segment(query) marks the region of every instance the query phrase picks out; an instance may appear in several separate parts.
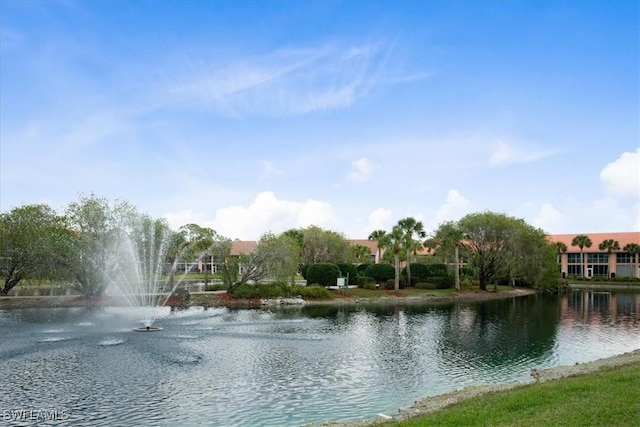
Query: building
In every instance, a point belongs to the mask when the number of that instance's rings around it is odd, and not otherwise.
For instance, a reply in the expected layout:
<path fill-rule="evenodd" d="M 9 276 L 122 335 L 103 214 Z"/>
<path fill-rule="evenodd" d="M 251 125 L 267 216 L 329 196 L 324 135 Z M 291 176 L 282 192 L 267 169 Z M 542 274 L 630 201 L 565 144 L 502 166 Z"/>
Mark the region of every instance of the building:
<path fill-rule="evenodd" d="M 560 269 L 562 277 L 618 277 L 631 277 L 640 278 L 640 271 L 639 262 L 640 254 L 632 254 L 623 250 L 627 245 L 633 243 L 640 245 L 640 232 L 616 232 L 614 233 L 590 233 L 568 234 L 557 234 L 548 236 L 551 242 L 564 244 L 567 250 L 558 254 Z M 582 250 L 577 246 L 572 246 L 572 240 L 579 235 L 588 236 L 592 243 L 590 247 L 583 246 Z M 611 252 L 599 249 L 600 244 L 606 240 L 612 240 L 618 243 L 619 249 Z"/>
<path fill-rule="evenodd" d="M 640 254 L 627 253 L 624 249 L 628 244 L 633 243 L 640 245 L 640 231 L 636 232 L 594 233 L 560 234 L 549 235 L 549 240 L 553 243 L 563 243 L 566 247 L 566 251 L 558 254 L 558 260 L 562 277 L 631 277 L 640 278 Z M 218 266 L 213 258 L 206 256 L 204 260 L 194 263 L 185 263 L 180 266 L 181 270 L 217 272 Z M 377 241 L 364 239 L 349 239 L 350 244 L 364 246 L 369 249 L 372 263 L 380 263 Z M 231 256 L 238 256 L 251 253 L 256 245 L 257 241 L 246 241 L 234 240 L 232 243 Z M 582 252 L 578 246 L 573 246 L 572 242 L 575 237 L 582 234 L 588 236 L 592 243 L 590 247 L 583 247 Z M 618 243 L 619 249 L 610 253 L 605 250 L 599 250 L 599 244 L 610 239 Z M 424 255 L 431 254 L 430 250 L 425 249 Z M 242 266 L 238 267 L 242 270 Z"/>

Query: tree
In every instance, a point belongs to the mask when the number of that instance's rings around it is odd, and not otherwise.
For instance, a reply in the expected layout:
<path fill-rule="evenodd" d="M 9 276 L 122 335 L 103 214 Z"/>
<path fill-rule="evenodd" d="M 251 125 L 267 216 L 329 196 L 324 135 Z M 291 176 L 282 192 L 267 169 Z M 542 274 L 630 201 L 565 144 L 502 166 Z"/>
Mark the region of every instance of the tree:
<path fill-rule="evenodd" d="M 3 273 L 5 280 L 4 287 L 0 289 L 0 293 L 5 295 L 25 278 L 46 279 L 66 278 L 68 274 L 63 257 L 68 249 L 71 236 L 62 217 L 58 216 L 54 210 L 48 206 L 43 204 L 19 206 L 9 212 L 0 214 L 0 256 L 4 260 Z"/>
<path fill-rule="evenodd" d="M 462 245 L 462 241 L 464 236 L 462 231 L 456 223 L 452 221 L 447 221 L 449 222 L 442 223 L 436 231 L 434 236 L 428 240 L 430 246 L 433 246 L 437 253 L 443 255 L 444 263 L 447 264 L 447 259 L 452 256 L 455 261 L 455 286 L 456 290 L 460 290 L 460 279 L 459 275 L 460 263 L 460 255 L 459 250 Z"/>
<path fill-rule="evenodd" d="M 325 230 L 316 226 L 312 226 L 301 230 L 303 237 L 303 247 L 301 253 L 301 264 L 310 264 L 324 262 L 331 262 L 335 263 L 342 262 L 348 262 L 351 254 L 349 241 L 341 234 L 333 231 Z"/>
<path fill-rule="evenodd" d="M 370 249 L 366 246 L 362 245 L 352 245 L 351 248 L 351 261 L 357 264 L 370 263 L 371 259 L 371 253 Z"/>
<path fill-rule="evenodd" d="M 387 239 L 387 232 L 384 230 L 378 229 L 380 230 L 375 230 L 368 236 L 368 240 L 375 241 L 377 242 L 377 262 L 380 262 L 382 258 L 382 250 L 386 247 Z"/>
<path fill-rule="evenodd" d="M 295 277 L 299 266 L 301 249 L 296 238 L 284 233 L 279 235 L 275 235 L 269 232 L 262 235 L 253 252 L 252 262 L 263 262 L 265 266 L 266 276 L 278 282 L 285 282 L 289 279 L 292 286 L 295 282 Z"/>
<path fill-rule="evenodd" d="M 104 291 L 108 283 L 106 277 L 114 267 L 116 260 L 113 256 L 113 251 L 119 249 L 114 247 L 119 241 L 120 233 L 130 231 L 132 222 L 137 216 L 135 208 L 127 202 L 117 201 L 111 203 L 104 199 L 91 194 L 90 196 L 81 196 L 80 201 L 69 204 L 66 210 L 66 215 L 69 226 L 73 233 L 72 249 L 68 254 L 67 263 L 77 281 L 76 286 L 81 293 L 89 298 L 101 295 Z"/>
<path fill-rule="evenodd" d="M 411 255 L 422 247 L 421 240 L 427 236 L 421 221 L 418 221 L 412 217 L 407 217 L 398 221 L 397 225 L 401 230 L 403 234 L 403 245 L 406 252 L 407 280 L 410 285 L 411 283 L 411 273 L 410 269 L 411 259 Z"/>
<path fill-rule="evenodd" d="M 534 287 L 546 287 L 553 286 L 557 267 L 553 245 L 548 242 L 545 233 L 526 224 L 523 220 L 492 212 L 471 213 L 464 217 L 458 222 L 458 226 L 464 236 L 463 244 L 469 251 L 471 263 L 475 267 L 481 290 L 486 290 L 488 283 L 494 283 L 498 280 L 518 279 Z"/>
<path fill-rule="evenodd" d="M 620 250 L 619 242 L 613 239 L 607 239 L 602 242 L 598 245 L 599 250 L 607 252 L 609 257 L 611 257 L 613 253 L 614 253 Z M 611 278 L 611 271 L 609 271 L 609 278 Z M 608 264 L 611 265 L 611 263 Z"/>
<path fill-rule="evenodd" d="M 563 242 L 555 242 L 556 251 L 558 255 L 560 255 L 567 252 L 568 248 L 567 247 Z"/>
<path fill-rule="evenodd" d="M 571 246 L 578 246 L 581 252 L 582 276 L 586 278 L 586 271 L 584 255 L 583 250 L 584 247 L 590 248 L 592 245 L 592 241 L 588 236 L 584 235 L 577 235 L 572 239 Z"/>
<path fill-rule="evenodd" d="M 623 251 L 631 255 L 634 265 L 634 272 L 631 277 L 636 277 L 636 276 L 638 269 L 638 256 L 640 253 L 640 244 L 634 243 L 629 243 L 623 247 Z"/>
<path fill-rule="evenodd" d="M 400 264 L 400 254 L 405 244 L 405 233 L 403 229 L 399 225 L 395 225 L 387 236 L 386 241 L 388 248 L 390 248 L 393 254 L 394 260 L 395 277 L 394 282 L 394 290 L 399 292 Z"/>

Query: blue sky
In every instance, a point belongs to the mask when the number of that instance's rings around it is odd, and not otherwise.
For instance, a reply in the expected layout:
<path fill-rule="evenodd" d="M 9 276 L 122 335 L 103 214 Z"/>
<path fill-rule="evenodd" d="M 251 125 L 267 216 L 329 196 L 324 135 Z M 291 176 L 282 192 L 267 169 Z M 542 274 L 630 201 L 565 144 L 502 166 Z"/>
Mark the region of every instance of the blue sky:
<path fill-rule="evenodd" d="M 192 222 L 211 227 L 229 238 L 256 239 L 264 232 L 316 225 L 344 233 L 349 238 L 365 238 L 375 228 L 389 229 L 401 218 L 414 215 L 430 229 L 471 212 L 490 210 L 516 216 L 553 234 L 640 230 L 640 4 L 636 1 L 195 1 L 70 1 L 0 0 L 0 211 L 31 203 L 46 203 L 59 210 L 86 193 L 129 202 L 155 217 L 166 217 L 174 228 Z"/>

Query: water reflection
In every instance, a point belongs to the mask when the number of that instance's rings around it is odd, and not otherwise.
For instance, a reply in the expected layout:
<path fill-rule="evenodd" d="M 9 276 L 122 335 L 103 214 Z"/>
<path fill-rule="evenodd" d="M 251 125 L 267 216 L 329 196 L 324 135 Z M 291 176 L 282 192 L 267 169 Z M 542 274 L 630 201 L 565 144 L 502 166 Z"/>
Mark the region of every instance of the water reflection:
<path fill-rule="evenodd" d="M 0 310 L 0 358 L 9 369 L 0 370 L 0 381 L 3 385 L 0 407 L 14 409 L 55 407 L 71 410 L 71 422 L 90 425 L 139 424 L 274 425 L 291 426 L 320 421 L 369 418 L 380 412 L 391 413 L 421 397 L 445 392 L 468 385 L 500 381 L 528 380 L 531 368 L 588 361 L 640 348 L 640 294 L 574 292 L 561 296 L 535 296 L 473 304 L 344 307 L 340 306 L 318 306 L 281 310 L 193 309 L 168 313 L 160 325 L 165 329 L 157 334 L 136 334 L 130 331 L 133 325 L 121 308 L 79 309 Z"/>

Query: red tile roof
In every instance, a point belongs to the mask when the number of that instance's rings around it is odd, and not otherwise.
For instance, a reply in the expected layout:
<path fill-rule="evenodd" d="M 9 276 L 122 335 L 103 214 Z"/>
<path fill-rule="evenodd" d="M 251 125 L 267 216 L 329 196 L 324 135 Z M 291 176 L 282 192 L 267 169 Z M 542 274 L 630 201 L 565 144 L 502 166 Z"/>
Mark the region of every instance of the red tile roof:
<path fill-rule="evenodd" d="M 624 232 L 602 233 L 585 233 L 559 234 L 549 235 L 549 240 L 554 243 L 561 242 L 565 244 L 568 252 L 578 252 L 580 251 L 579 247 L 571 245 L 572 239 L 581 234 L 588 236 L 592 242 L 592 246 L 589 248 L 584 247 L 583 252 L 601 252 L 597 247 L 605 240 L 612 239 L 618 242 L 621 250 L 629 243 L 633 243 L 640 244 L 640 231 L 637 232 Z"/>

